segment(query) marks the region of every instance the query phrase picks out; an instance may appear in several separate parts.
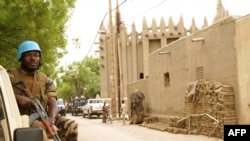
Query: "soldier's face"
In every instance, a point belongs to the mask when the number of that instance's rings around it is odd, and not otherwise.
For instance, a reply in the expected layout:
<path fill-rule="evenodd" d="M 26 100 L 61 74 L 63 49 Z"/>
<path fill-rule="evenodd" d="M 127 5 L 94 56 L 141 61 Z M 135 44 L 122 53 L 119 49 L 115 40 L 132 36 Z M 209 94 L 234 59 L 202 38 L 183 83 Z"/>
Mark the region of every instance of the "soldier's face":
<path fill-rule="evenodd" d="M 29 52 L 23 53 L 22 56 L 21 60 L 21 64 L 23 68 L 29 71 L 34 71 L 38 69 L 39 68 L 40 58 L 40 53 L 36 51 L 31 51 Z"/>

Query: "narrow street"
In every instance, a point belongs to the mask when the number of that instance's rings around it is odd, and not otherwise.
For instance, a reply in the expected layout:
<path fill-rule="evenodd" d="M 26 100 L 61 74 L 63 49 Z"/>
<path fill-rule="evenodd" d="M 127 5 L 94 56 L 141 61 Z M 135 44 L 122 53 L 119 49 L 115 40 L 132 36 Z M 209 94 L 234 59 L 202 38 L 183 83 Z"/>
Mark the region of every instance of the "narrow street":
<path fill-rule="evenodd" d="M 72 116 L 68 113 L 67 117 L 75 120 L 78 124 L 79 130 L 79 134 L 78 141 L 132 141 L 185 141 L 218 141 L 222 141 L 222 139 L 221 139 L 210 137 L 199 135 L 192 135 L 176 134 L 145 128 L 138 125 L 122 125 L 122 121 L 118 120 L 119 121 L 113 121 L 113 123 L 112 124 L 108 123 L 104 124 L 105 123 L 102 123 L 101 119 L 95 118 L 90 119 L 86 118 L 84 118 L 81 116 Z"/>

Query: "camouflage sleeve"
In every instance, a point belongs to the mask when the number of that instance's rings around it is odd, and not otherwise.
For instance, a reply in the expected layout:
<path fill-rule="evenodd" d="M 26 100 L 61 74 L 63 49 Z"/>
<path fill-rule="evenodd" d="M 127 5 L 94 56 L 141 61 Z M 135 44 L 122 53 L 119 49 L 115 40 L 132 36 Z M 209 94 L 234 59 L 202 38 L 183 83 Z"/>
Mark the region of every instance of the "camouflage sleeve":
<path fill-rule="evenodd" d="M 13 73 L 9 70 L 7 70 L 7 72 L 9 76 L 11 83 L 15 82 L 14 81 L 14 77 Z"/>
<path fill-rule="evenodd" d="M 56 88 L 53 81 L 51 80 L 53 79 L 47 78 L 45 88 L 45 94 L 49 97 L 53 96 L 57 98 Z"/>

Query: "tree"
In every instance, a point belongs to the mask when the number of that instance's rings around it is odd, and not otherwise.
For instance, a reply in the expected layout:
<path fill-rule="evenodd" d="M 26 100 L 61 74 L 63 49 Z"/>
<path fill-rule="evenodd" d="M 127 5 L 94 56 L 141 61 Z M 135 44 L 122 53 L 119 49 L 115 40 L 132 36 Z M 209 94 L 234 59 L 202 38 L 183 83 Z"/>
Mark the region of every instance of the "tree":
<path fill-rule="evenodd" d="M 92 71 L 96 74 L 99 75 L 100 74 L 99 70 L 99 66 L 98 59 L 100 58 L 95 58 L 92 56 L 88 57 L 86 57 L 84 62 L 85 66 L 89 67 L 91 70 Z"/>
<path fill-rule="evenodd" d="M 60 75 L 56 81 L 57 85 L 57 89 L 59 96 L 65 99 L 83 96 L 88 98 L 92 98 L 96 97 L 96 95 L 100 93 L 100 87 L 99 70 L 99 66 L 98 59 L 93 57 L 87 57 L 80 62 L 74 62 L 67 67 L 66 69 L 60 68 L 58 74 L 61 74 Z"/>
<path fill-rule="evenodd" d="M 54 77 L 53 71 L 54 73 L 55 67 L 59 63 L 59 59 L 66 53 L 58 51 L 58 48 L 65 49 L 67 42 L 65 34 L 66 30 L 66 23 L 69 19 L 71 17 L 76 0 L 64 0 L 63 2 L 59 0 L 2 0 L 0 3 L 0 60 L 2 67 L 9 68 L 17 65 L 16 56 L 17 47 L 22 41 L 27 40 L 34 40 L 38 42 L 42 51 L 42 60 L 43 64 L 41 70 L 48 74 L 53 74 L 49 77 Z"/>
<path fill-rule="evenodd" d="M 73 82 L 70 72 L 65 70 L 61 67 L 58 72 L 60 72 L 60 74 L 62 74 L 59 79 L 56 79 L 57 89 L 57 93 L 60 98 L 67 99 L 71 99 L 75 97 L 76 95 L 76 90 L 73 84 Z"/>

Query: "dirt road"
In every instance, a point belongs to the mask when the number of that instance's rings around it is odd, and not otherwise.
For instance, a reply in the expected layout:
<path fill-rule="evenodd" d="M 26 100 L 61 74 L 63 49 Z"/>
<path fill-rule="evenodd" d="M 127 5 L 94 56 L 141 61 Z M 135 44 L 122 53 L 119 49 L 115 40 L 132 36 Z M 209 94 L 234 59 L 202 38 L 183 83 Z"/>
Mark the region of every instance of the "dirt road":
<path fill-rule="evenodd" d="M 150 129 L 136 125 L 128 125 L 130 124 L 124 125 L 121 123 L 123 122 L 119 120 L 113 121 L 113 123 L 112 124 L 108 123 L 103 123 L 102 124 L 101 119 L 93 119 L 83 118 L 82 116 L 72 117 L 70 115 L 66 115 L 70 118 L 75 119 L 78 124 L 79 128 L 79 136 L 78 141 L 223 141 L 222 139 L 210 137 L 199 135 L 192 135 L 176 134 Z"/>

